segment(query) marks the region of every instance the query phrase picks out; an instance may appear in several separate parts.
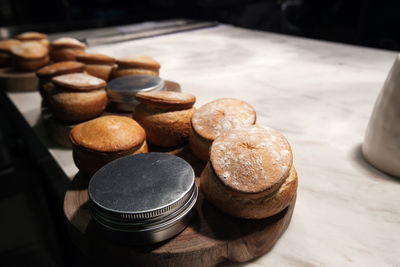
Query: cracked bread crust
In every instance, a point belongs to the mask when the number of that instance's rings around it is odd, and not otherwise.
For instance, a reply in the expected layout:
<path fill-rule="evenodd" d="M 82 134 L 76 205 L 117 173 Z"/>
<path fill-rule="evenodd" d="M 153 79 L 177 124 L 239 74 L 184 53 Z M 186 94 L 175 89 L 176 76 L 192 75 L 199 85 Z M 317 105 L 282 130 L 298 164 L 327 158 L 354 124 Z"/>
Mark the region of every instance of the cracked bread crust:
<path fill-rule="evenodd" d="M 293 165 L 289 172 L 289 176 L 285 179 L 283 183 L 276 191 L 264 196 L 256 196 L 251 197 L 247 194 L 238 194 L 232 191 L 220 182 L 209 162 L 202 173 L 200 180 L 201 185 L 200 187 L 207 200 L 220 210 L 223 212 L 235 217 L 249 219 L 261 219 L 270 217 L 284 210 L 296 196 L 298 181 L 297 173 Z"/>

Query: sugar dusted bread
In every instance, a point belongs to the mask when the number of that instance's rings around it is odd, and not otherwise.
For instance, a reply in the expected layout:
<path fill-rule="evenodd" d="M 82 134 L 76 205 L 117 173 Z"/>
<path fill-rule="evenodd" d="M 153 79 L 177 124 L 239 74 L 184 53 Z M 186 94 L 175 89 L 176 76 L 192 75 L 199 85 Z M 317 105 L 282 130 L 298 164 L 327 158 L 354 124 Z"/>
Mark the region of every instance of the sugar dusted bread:
<path fill-rule="evenodd" d="M 52 82 L 55 86 L 49 93 L 47 98 L 49 107 L 55 118 L 62 121 L 71 122 L 80 122 L 94 118 L 102 114 L 107 104 L 107 95 L 105 89 L 105 81 L 93 76 L 81 73 L 73 73 L 57 76 L 52 78 Z"/>
<path fill-rule="evenodd" d="M 201 188 L 207 200 L 222 211 L 232 216 L 249 219 L 260 219 L 270 217 L 284 210 L 296 195 L 297 187 L 297 174 L 293 164 L 292 149 L 284 136 L 274 129 L 257 126 L 252 126 L 239 129 L 232 130 L 217 138 L 211 145 L 210 160 L 201 175 Z"/>
<path fill-rule="evenodd" d="M 255 124 L 256 120 L 256 113 L 253 107 L 244 101 L 232 98 L 221 98 L 208 103 L 202 106 L 193 114 L 191 123 L 192 129 L 189 141 L 190 147 L 194 155 L 203 161 L 208 161 L 209 157 L 209 150 L 212 143 L 217 137 L 229 130 L 249 126 Z"/>

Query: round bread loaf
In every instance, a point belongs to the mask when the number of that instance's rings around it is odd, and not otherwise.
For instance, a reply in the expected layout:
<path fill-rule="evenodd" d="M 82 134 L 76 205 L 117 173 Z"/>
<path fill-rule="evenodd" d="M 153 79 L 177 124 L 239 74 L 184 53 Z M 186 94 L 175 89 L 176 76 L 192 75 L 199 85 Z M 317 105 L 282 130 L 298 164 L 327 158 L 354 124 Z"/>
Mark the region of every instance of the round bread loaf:
<path fill-rule="evenodd" d="M 163 91 L 153 91 L 151 92 L 141 92 L 136 95 L 136 99 L 142 104 L 137 105 L 133 113 L 133 118 L 143 126 L 146 131 L 148 142 L 154 145 L 164 147 L 176 147 L 182 145 L 188 141 L 191 127 L 191 117 L 195 110 L 193 106 L 196 99 L 194 95 L 188 93 L 184 93 Z"/>
<path fill-rule="evenodd" d="M 12 46 L 20 44 L 20 41 L 18 40 L 13 39 L 9 39 L 7 40 L 1 40 L 0 43 L 0 66 L 1 68 L 6 67 L 11 67 L 12 65 L 12 59 L 11 48 Z"/>
<path fill-rule="evenodd" d="M 81 172 L 90 178 L 96 171 L 109 162 L 123 156 L 140 153 L 144 153 L 148 152 L 146 140 L 146 134 L 143 128 L 133 119 L 122 116 L 104 116 L 79 124 L 72 129 L 70 133 L 70 140 L 73 146 L 73 158 L 76 165 Z"/>
<path fill-rule="evenodd" d="M 56 119 L 68 122 L 78 122 L 87 120 L 99 116 L 104 110 L 107 104 L 107 95 L 105 89 L 105 81 L 93 76 L 81 73 L 74 73 L 57 76 L 52 78 L 52 83 L 55 85 L 53 89 L 49 91 L 47 99 L 49 107 Z"/>
<path fill-rule="evenodd" d="M 201 175 L 201 187 L 205 196 L 211 203 L 222 211 L 236 217 L 251 219 L 258 219 L 270 217 L 284 210 L 296 195 L 297 187 L 297 174 L 293 166 L 293 160 L 291 148 L 285 137 L 275 129 L 252 126 L 229 131 L 219 137 L 212 143 L 210 154 L 210 160 Z"/>
<path fill-rule="evenodd" d="M 13 55 L 13 62 L 14 66 L 17 70 L 26 71 L 34 71 L 48 64 L 49 63 L 48 48 L 44 45 L 38 42 L 34 41 L 30 41 L 26 42 L 23 42 L 19 44 L 13 45 L 10 49 L 10 51 Z"/>
<path fill-rule="evenodd" d="M 229 130 L 243 127 L 255 124 L 256 120 L 256 113 L 253 107 L 244 101 L 231 98 L 221 98 L 223 99 L 218 99 L 202 106 L 194 113 L 191 121 L 192 129 L 189 140 L 190 147 L 194 155 L 203 161 L 208 161 L 209 157 L 209 150 L 212 143 L 218 136 Z"/>
<path fill-rule="evenodd" d="M 64 74 L 75 73 L 82 73 L 85 69 L 85 65 L 82 63 L 74 61 L 63 61 L 65 62 L 60 62 L 48 65 L 36 71 L 36 74 L 39 78 L 39 93 L 41 94 L 42 98 L 46 100 L 49 94 L 53 89 L 54 85 L 50 78 Z"/>
<path fill-rule="evenodd" d="M 118 67 L 114 69 L 112 74 L 113 78 L 124 77 L 122 76 L 139 75 L 151 75 L 158 76 L 159 74 L 160 64 L 152 58 L 147 56 L 139 55 L 136 55 L 116 60 L 117 66 Z"/>
<path fill-rule="evenodd" d="M 86 64 L 86 72 L 89 74 L 102 79 L 106 81 L 110 81 L 111 73 L 114 67 L 115 63 L 115 58 L 107 56 L 108 55 L 98 54 L 84 54 L 86 55 L 82 55 L 76 56 L 76 60 L 80 62 L 82 62 Z"/>
<path fill-rule="evenodd" d="M 25 32 L 16 36 L 16 40 L 17 39 L 22 42 L 31 41 L 37 41 L 46 46 L 46 47 L 49 46 L 49 42 L 46 34 L 37 32 Z"/>
<path fill-rule="evenodd" d="M 64 61 L 74 61 L 78 55 L 83 55 L 85 54 L 86 44 L 82 43 L 76 39 L 68 37 L 62 37 L 64 38 L 59 38 L 53 41 L 50 46 L 50 56 L 51 60 L 55 62 Z"/>

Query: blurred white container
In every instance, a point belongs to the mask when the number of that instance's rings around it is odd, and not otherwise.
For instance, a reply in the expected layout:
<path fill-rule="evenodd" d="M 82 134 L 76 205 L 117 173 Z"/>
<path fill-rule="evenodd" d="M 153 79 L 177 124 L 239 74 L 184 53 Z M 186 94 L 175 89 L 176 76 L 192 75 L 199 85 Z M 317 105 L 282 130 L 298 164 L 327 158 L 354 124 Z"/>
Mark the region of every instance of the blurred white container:
<path fill-rule="evenodd" d="M 375 104 L 367 129 L 362 149 L 365 158 L 374 166 L 384 172 L 400 178 L 400 55 L 398 55 L 394 63 Z"/>

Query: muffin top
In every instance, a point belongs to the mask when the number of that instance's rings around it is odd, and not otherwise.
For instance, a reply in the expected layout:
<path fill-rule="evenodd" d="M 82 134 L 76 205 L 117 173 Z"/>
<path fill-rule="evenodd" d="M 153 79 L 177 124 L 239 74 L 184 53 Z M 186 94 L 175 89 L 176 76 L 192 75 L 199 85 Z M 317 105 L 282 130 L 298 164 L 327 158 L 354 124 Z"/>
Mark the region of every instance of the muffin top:
<path fill-rule="evenodd" d="M 164 91 L 152 91 L 150 92 L 140 92 L 136 94 L 136 100 L 147 105 L 163 109 L 174 109 L 178 110 L 183 109 L 187 109 L 191 108 L 194 104 L 196 100 L 195 96 L 189 93 L 176 92 Z"/>
<path fill-rule="evenodd" d="M 70 140 L 75 145 L 86 149 L 101 152 L 116 152 L 129 150 L 139 148 L 144 142 L 146 137 L 144 129 L 133 119 L 121 116 L 103 116 L 77 125 L 70 131 Z"/>
<path fill-rule="evenodd" d="M 65 62 L 60 62 L 48 65 L 36 71 L 37 76 L 42 77 L 48 77 L 48 78 L 64 74 L 83 72 L 85 69 L 85 65 L 82 63 L 74 61 L 63 61 Z"/>
<path fill-rule="evenodd" d="M 85 49 L 86 47 L 87 46 L 83 43 L 74 38 L 68 37 L 63 37 L 55 40 L 51 43 L 51 46 L 55 48 L 78 48 Z"/>
<path fill-rule="evenodd" d="M 201 106 L 192 116 L 192 126 L 196 133 L 203 138 L 212 141 L 225 132 L 229 130 L 247 126 L 255 124 L 256 120 L 256 113 L 253 107 L 245 101 L 231 98 L 221 98 Z"/>
<path fill-rule="evenodd" d="M 117 60 L 117 64 L 120 66 L 127 67 L 135 67 L 139 68 L 158 69 L 160 68 L 160 64 L 152 58 L 144 55 L 134 55 L 132 56 L 120 59 Z"/>
<path fill-rule="evenodd" d="M 115 59 L 115 58 L 102 54 L 86 54 L 84 55 L 80 55 L 76 56 L 76 60 L 87 64 L 97 64 L 114 65 L 116 60 Z"/>
<path fill-rule="evenodd" d="M 216 175 L 221 182 L 230 189 L 235 192 L 256 194 L 260 193 L 269 194 L 275 192 L 282 184 L 288 176 L 293 163 L 292 151 L 287 139 L 277 130 L 270 128 L 265 128 L 256 125 L 232 130 L 219 137 L 213 142 L 210 152 L 210 162 Z"/>
<path fill-rule="evenodd" d="M 36 32 L 25 32 L 16 36 L 16 40 L 17 39 L 21 41 L 36 40 L 47 39 L 47 35 L 42 33 Z"/>
<path fill-rule="evenodd" d="M 52 82 L 59 87 L 66 89 L 78 91 L 88 91 L 93 90 L 100 89 L 105 87 L 106 83 L 105 81 L 97 77 L 82 73 L 72 73 L 70 74 L 66 74 L 58 76 L 52 78 Z"/>
<path fill-rule="evenodd" d="M 10 52 L 11 47 L 15 45 L 17 45 L 21 43 L 19 40 L 13 39 L 10 39 L 6 40 L 1 40 L 0 43 L 0 51 L 5 52 Z"/>
<path fill-rule="evenodd" d="M 25 59 L 40 59 L 46 57 L 48 54 L 48 48 L 44 45 L 38 42 L 34 41 L 30 41 L 26 42 L 23 42 L 19 44 L 15 45 L 13 45 L 10 49 L 11 53 L 17 57 Z"/>

